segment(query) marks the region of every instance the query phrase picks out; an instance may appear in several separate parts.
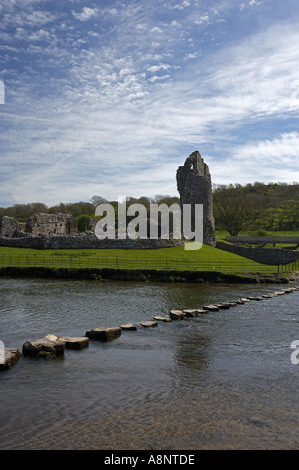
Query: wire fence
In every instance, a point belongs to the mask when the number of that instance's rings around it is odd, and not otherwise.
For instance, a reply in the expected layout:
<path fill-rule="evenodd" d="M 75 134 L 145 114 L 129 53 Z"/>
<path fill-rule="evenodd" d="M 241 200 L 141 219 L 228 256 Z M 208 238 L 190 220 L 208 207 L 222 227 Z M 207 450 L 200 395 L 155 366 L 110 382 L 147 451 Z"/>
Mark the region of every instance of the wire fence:
<path fill-rule="evenodd" d="M 0 254 L 0 267 L 33 267 L 87 269 L 91 268 L 102 269 L 145 270 L 184 271 L 212 271 L 226 273 L 259 273 L 263 274 L 272 273 L 287 273 L 299 270 L 299 259 L 291 263 L 283 265 L 269 265 L 261 264 L 245 258 L 239 261 L 232 260 L 216 259 L 203 259 L 203 260 L 188 258 L 148 256 L 133 257 L 101 255 L 77 254 L 39 254 Z"/>

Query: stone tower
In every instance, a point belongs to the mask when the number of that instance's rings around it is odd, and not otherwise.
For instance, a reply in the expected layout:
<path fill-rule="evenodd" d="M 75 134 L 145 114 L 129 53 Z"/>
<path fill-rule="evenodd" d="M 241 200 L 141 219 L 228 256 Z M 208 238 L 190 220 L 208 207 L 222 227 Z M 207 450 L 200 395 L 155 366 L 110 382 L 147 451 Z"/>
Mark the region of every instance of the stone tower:
<path fill-rule="evenodd" d="M 191 206 L 195 206 L 195 204 L 203 204 L 203 243 L 212 246 L 216 245 L 215 227 L 213 213 L 213 205 L 211 179 L 209 169 L 198 151 L 194 151 L 186 160 L 183 166 L 180 166 L 177 171 L 177 187 L 180 194 L 181 204 L 191 204 Z M 194 211 L 192 212 L 191 227 L 193 231 L 195 226 L 194 217 Z"/>

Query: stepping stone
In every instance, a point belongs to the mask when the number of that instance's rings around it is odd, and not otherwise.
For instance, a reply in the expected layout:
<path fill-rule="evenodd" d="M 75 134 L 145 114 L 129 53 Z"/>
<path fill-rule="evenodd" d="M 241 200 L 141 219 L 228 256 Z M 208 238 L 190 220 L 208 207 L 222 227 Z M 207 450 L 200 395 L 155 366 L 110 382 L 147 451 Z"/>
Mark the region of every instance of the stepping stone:
<path fill-rule="evenodd" d="M 103 341 L 109 341 L 113 340 L 117 338 L 121 335 L 122 330 L 120 327 L 116 327 L 108 328 L 102 327 L 104 328 L 94 328 L 91 330 L 86 332 L 86 335 L 88 338 Z"/>
<path fill-rule="evenodd" d="M 22 351 L 24 356 L 37 357 L 53 357 L 58 356 L 64 354 L 65 348 L 65 344 L 57 339 L 49 339 L 49 334 L 48 337 L 43 337 L 45 338 L 38 339 L 31 341 L 26 341 L 23 345 Z"/>
<path fill-rule="evenodd" d="M 280 292 L 275 292 L 276 295 L 285 295 L 285 292 L 283 291 L 278 291 Z"/>
<path fill-rule="evenodd" d="M 82 349 L 88 346 L 89 344 L 89 338 L 87 337 L 72 337 L 64 336 L 60 336 L 59 335 L 58 340 L 63 342 L 65 345 L 66 349 L 75 349 L 77 350 Z"/>
<path fill-rule="evenodd" d="M 250 299 L 246 298 L 241 298 L 241 301 L 245 303 L 246 302 L 250 302 Z"/>
<path fill-rule="evenodd" d="M 264 298 L 260 297 L 249 296 L 248 299 L 251 300 L 257 301 L 264 300 L 262 299 Z"/>
<path fill-rule="evenodd" d="M 157 321 L 141 321 L 143 322 L 138 323 L 142 326 L 147 328 L 150 327 L 155 327 L 159 324 L 158 323 Z"/>
<path fill-rule="evenodd" d="M 153 319 L 156 321 L 167 322 L 171 322 L 171 318 L 168 317 L 156 316 Z"/>
<path fill-rule="evenodd" d="M 208 306 L 203 306 L 203 309 L 211 311 L 219 311 L 219 307 L 218 307 L 215 305 L 206 305 Z"/>
<path fill-rule="evenodd" d="M 229 309 L 230 307 L 231 306 L 227 303 L 223 304 L 225 303 L 221 304 L 216 304 L 216 306 L 220 309 Z"/>
<path fill-rule="evenodd" d="M 124 325 L 120 325 L 120 328 L 123 330 L 130 330 L 135 331 L 137 330 L 137 326 L 132 324 L 122 324 Z"/>
<path fill-rule="evenodd" d="M 47 334 L 49 335 L 45 336 L 45 339 L 47 339 L 51 341 L 57 341 L 58 339 L 58 337 L 52 334 Z"/>
<path fill-rule="evenodd" d="M 271 298 L 274 296 L 271 294 L 266 294 L 261 296 L 264 298 Z"/>
<path fill-rule="evenodd" d="M 232 301 L 234 302 L 238 305 L 243 305 L 244 303 L 244 301 L 240 300 L 234 300 L 236 301 Z"/>
<path fill-rule="evenodd" d="M 230 301 L 232 302 L 228 302 L 228 305 L 231 307 L 237 306 L 237 305 L 236 301 Z"/>
<path fill-rule="evenodd" d="M 184 312 L 182 313 L 185 313 L 186 317 L 197 317 L 198 313 L 198 310 L 196 309 L 187 309 L 182 311 Z"/>
<path fill-rule="evenodd" d="M 186 315 L 183 311 L 177 310 L 171 310 L 170 313 L 170 318 L 177 320 L 185 319 Z"/>
<path fill-rule="evenodd" d="M 0 371 L 9 369 L 16 363 L 20 356 L 20 353 L 18 349 L 16 348 L 4 348 L 4 355 L 3 362 L 0 362 Z"/>
<path fill-rule="evenodd" d="M 201 309 L 197 309 L 197 313 L 200 314 L 205 314 L 210 312 L 207 310 Z"/>

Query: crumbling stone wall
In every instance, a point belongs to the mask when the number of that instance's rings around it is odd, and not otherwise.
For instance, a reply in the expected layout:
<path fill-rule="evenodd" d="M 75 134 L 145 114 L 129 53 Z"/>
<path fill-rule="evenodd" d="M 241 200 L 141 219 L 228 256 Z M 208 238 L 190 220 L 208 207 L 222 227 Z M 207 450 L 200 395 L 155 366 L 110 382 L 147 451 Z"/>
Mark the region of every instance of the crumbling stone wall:
<path fill-rule="evenodd" d="M 0 218 L 0 237 L 10 238 L 15 237 L 20 237 L 24 236 L 24 224 L 17 221 L 14 218 L 6 216 L 4 216 Z"/>
<path fill-rule="evenodd" d="M 252 260 L 261 263 L 269 265 L 273 265 L 286 264 L 292 263 L 299 258 L 299 252 L 296 250 L 291 250 L 279 248 L 250 247 L 241 246 L 235 245 L 220 241 L 217 241 L 216 246 L 218 248 L 238 255 Z"/>
<path fill-rule="evenodd" d="M 60 213 L 52 214 L 40 213 L 32 216 L 27 220 L 26 225 L 26 233 L 34 236 L 43 235 L 41 234 L 50 235 L 68 235 L 78 233 L 77 220 L 70 214 L 66 214 Z"/>
<path fill-rule="evenodd" d="M 208 245 L 215 246 L 216 242 L 214 217 L 213 216 L 213 202 L 212 193 L 211 178 L 208 165 L 204 161 L 199 152 L 200 151 L 195 151 L 187 158 L 183 166 L 180 166 L 177 171 L 177 187 L 180 194 L 181 204 L 190 204 L 194 208 L 196 204 L 203 204 L 203 243 Z M 194 231 L 195 225 L 194 210 L 192 211 L 191 229 Z"/>
<path fill-rule="evenodd" d="M 16 238 L 0 238 L 0 246 L 9 247 L 40 249 L 40 250 L 47 249 L 154 249 L 178 246 L 184 242 L 182 240 L 172 239 L 167 240 L 159 239 L 155 240 L 147 239 L 131 239 L 127 238 L 123 240 L 115 239 L 109 239 L 99 240 L 93 232 L 89 231 L 78 234 L 66 235 L 47 235 L 31 236 Z"/>

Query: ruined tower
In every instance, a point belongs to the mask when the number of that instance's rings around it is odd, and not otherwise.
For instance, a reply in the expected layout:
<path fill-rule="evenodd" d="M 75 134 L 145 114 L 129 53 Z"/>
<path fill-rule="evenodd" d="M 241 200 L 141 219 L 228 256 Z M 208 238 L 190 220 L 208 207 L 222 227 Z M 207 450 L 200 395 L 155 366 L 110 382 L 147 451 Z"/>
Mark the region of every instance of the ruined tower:
<path fill-rule="evenodd" d="M 190 204 L 194 208 L 196 204 L 203 204 L 203 243 L 214 247 L 216 243 L 215 228 L 213 213 L 213 205 L 211 179 L 209 169 L 198 151 L 194 151 L 186 160 L 183 166 L 180 166 L 177 171 L 177 187 L 180 194 L 181 204 L 183 210 L 183 204 Z M 193 231 L 195 226 L 194 215 L 194 210 L 192 212 L 191 227 Z"/>

